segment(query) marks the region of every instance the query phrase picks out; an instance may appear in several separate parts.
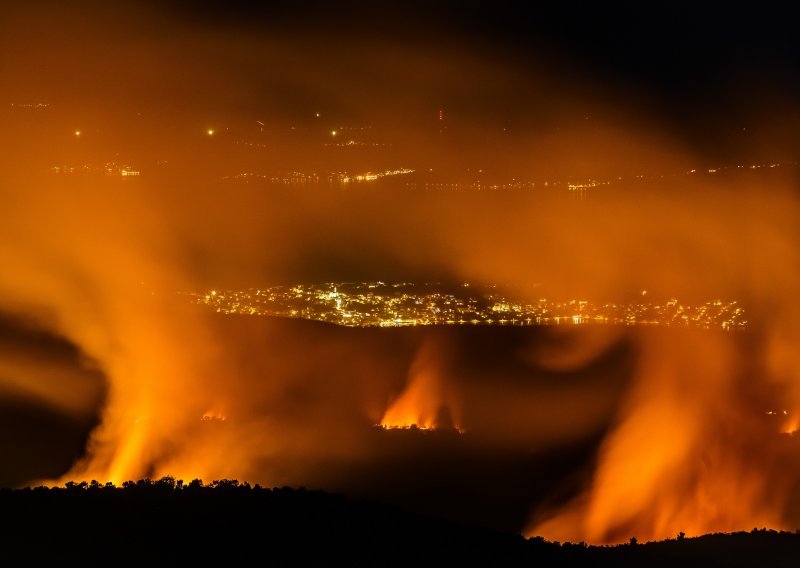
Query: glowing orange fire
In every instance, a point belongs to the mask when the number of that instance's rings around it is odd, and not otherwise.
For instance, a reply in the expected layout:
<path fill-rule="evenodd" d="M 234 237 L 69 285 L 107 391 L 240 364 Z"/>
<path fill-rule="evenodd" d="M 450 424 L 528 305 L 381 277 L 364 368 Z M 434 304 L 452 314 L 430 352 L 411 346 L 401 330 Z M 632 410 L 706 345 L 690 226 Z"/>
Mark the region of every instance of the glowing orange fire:
<path fill-rule="evenodd" d="M 455 394 L 447 383 L 442 367 L 441 352 L 433 342 L 428 342 L 421 348 L 409 372 L 409 378 L 406 388 L 388 408 L 380 422 L 381 426 L 388 429 L 400 429 L 416 427 L 420 429 L 453 429 L 462 433 L 460 412 L 455 403 Z"/>
<path fill-rule="evenodd" d="M 556 540 L 584 540 L 595 543 L 620 543 L 634 536 L 643 541 L 673 537 L 681 532 L 691 536 L 712 532 L 727 532 L 756 527 L 788 528 L 781 514 L 781 501 L 784 491 L 782 476 L 776 474 L 777 455 L 762 438 L 769 433 L 756 428 L 757 421 L 748 422 L 729 378 L 735 375 L 733 345 L 709 334 L 682 340 L 701 342 L 701 349 L 693 349 L 687 344 L 671 345 L 682 354 L 676 356 L 654 342 L 643 342 L 642 357 L 643 372 L 624 406 L 617 426 L 604 441 L 592 482 L 585 491 L 553 515 L 544 515 L 529 528 L 529 534 Z M 725 405 L 719 404 L 719 397 L 725 397 Z"/>
<path fill-rule="evenodd" d="M 800 418 L 796 415 L 792 415 L 787 413 L 788 417 L 783 424 L 780 431 L 784 434 L 794 434 L 800 430 Z"/>

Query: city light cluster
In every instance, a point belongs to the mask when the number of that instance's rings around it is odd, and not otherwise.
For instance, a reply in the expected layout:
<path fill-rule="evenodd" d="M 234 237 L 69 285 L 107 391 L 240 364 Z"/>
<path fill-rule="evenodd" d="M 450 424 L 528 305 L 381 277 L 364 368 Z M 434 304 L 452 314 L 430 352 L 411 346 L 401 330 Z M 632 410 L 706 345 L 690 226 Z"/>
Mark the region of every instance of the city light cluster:
<path fill-rule="evenodd" d="M 356 174 L 345 171 L 328 172 L 322 175 L 315 172 L 303 172 L 293 171 L 278 175 L 272 175 L 253 172 L 244 172 L 224 177 L 225 180 L 245 182 L 258 181 L 278 185 L 294 185 L 299 186 L 316 185 L 325 180 L 330 184 L 341 185 L 353 183 L 373 182 L 384 178 L 412 173 L 416 170 L 401 167 L 396 169 L 373 172 L 367 172 Z"/>
<path fill-rule="evenodd" d="M 115 162 L 107 162 L 101 165 L 86 163 L 78 165 L 72 164 L 63 164 L 55 165 L 50 168 L 50 173 L 57 175 L 82 175 L 103 174 L 110 177 L 138 177 L 142 175 L 140 170 L 127 164 L 122 164 Z"/>
<path fill-rule="evenodd" d="M 360 283 L 331 283 L 289 286 L 275 286 L 261 289 L 231 290 L 189 294 L 193 301 L 225 314 L 242 314 L 307 319 L 351 327 L 397 327 L 443 325 L 509 325 L 513 326 L 601 324 L 670 326 L 725 330 L 746 329 L 745 310 L 735 301 L 712 300 L 698 305 L 686 305 L 673 298 L 663 302 L 641 300 L 634 303 L 597 303 L 576 299 L 561 301 L 543 298 L 532 301 L 513 301 L 497 293 L 496 288 L 463 285 L 452 291 L 439 284 L 364 282 Z"/>

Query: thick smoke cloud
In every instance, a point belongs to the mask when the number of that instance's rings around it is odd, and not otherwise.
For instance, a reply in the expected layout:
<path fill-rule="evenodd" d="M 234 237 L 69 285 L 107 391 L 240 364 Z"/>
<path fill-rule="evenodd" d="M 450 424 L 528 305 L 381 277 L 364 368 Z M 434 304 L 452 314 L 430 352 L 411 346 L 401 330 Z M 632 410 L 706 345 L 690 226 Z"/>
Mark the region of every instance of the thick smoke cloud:
<path fill-rule="evenodd" d="M 379 458 L 371 426 L 388 417 L 393 403 L 420 403 L 427 421 L 442 411 L 486 448 L 509 448 L 534 454 L 602 438 L 594 467 L 576 498 L 533 510 L 529 530 L 553 538 L 599 542 L 768 526 L 789 527 L 798 514 L 783 507 L 798 476 L 779 431 L 792 425 L 765 422 L 766 411 L 800 412 L 797 355 L 797 193 L 793 174 L 683 175 L 703 162 L 656 116 L 645 115 L 646 100 L 623 91 L 601 90 L 574 70 L 532 72 L 491 52 L 455 51 L 449 45 L 301 38 L 274 29 L 265 35 L 178 25 L 154 9 L 121 22 L 113 14 L 41 19 L 13 12 L 3 26 L 1 81 L 9 87 L 3 109 L 0 311 L 21 316 L 78 346 L 84 368 L 104 373 L 109 391 L 83 457 L 64 477 L 119 481 L 144 476 L 236 478 L 257 482 L 353 489 L 349 473 Z M 179 291 L 342 279 L 441 279 L 495 283 L 534 300 L 543 281 L 549 295 L 624 302 L 644 288 L 654 297 L 701 301 L 719 296 L 738 299 L 752 314 L 752 334 L 606 329 L 537 331 L 527 338 L 483 335 L 465 340 L 445 332 L 403 333 L 329 329 L 314 324 L 217 317 L 189 304 Z M 256 167 L 263 171 L 418 166 L 452 177 L 483 167 L 495 178 L 563 179 L 664 173 L 667 177 L 597 188 L 582 202 L 549 185 L 519 192 L 414 192 L 386 187 L 285 189 L 221 182 L 220 177 Z M 60 412 L 91 416 L 99 397 L 70 374 L 4 354 L 1 384 Z M 327 129 L 369 123 L 385 134 L 392 151 L 355 157 L 325 147 Z M 116 161 L 141 163 L 142 178 L 123 182 L 98 175 L 60 177 L 49 174 L 51 165 Z M 793 146 L 783 135 L 746 149 L 754 159 Z M 449 132 L 437 135 L 436 112 L 446 107 Z M 19 109 L 31 101 L 51 104 L 42 112 Z M 237 141 L 257 137 L 262 146 L 245 149 Z"/>

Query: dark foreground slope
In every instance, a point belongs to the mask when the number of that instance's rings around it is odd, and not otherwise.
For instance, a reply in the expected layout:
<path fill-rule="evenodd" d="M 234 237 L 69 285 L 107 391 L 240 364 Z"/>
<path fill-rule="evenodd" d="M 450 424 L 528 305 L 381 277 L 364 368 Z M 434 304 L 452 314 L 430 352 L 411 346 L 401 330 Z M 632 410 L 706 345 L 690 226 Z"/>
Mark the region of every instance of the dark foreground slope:
<path fill-rule="evenodd" d="M 551 543 L 444 521 L 433 520 L 383 506 L 349 500 L 342 496 L 300 489 L 266 489 L 224 480 L 205 487 L 197 481 L 186 485 L 168 478 L 158 481 L 127 482 L 123 488 L 93 484 L 71 485 L 65 489 L 0 490 L 1 523 L 0 542 L 5 558 L 19 558 L 24 565 L 156 565 L 261 564 L 266 565 L 431 566 L 675 566 L 796 566 L 800 558 L 800 534 L 763 531 L 607 547 Z"/>

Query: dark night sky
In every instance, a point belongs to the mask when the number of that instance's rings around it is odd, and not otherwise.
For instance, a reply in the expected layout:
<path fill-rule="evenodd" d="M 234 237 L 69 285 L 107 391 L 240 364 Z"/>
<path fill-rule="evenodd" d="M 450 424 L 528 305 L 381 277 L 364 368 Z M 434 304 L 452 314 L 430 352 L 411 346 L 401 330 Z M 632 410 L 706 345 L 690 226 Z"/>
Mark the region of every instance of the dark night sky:
<path fill-rule="evenodd" d="M 519 62 L 539 63 L 543 59 L 567 60 L 581 67 L 582 71 L 662 93 L 667 98 L 679 101 L 719 92 L 720 85 L 731 78 L 746 76 L 780 82 L 788 88 L 797 88 L 800 51 L 792 18 L 786 8 L 760 3 L 744 8 L 718 8 L 678 2 L 623 5 L 591 2 L 549 3 L 503 1 L 487 2 L 380 2 L 352 1 L 334 3 L 308 0 L 297 2 L 172 2 L 172 16 L 191 25 L 228 27 L 257 35 L 287 28 L 298 34 L 324 35 L 345 42 L 356 37 L 392 38 L 401 41 L 467 45 L 486 50 L 495 50 Z"/>
<path fill-rule="evenodd" d="M 438 51 L 468 51 L 488 56 L 523 71 L 539 72 L 567 83 L 576 78 L 597 88 L 600 99 L 620 99 L 619 105 L 659 119 L 695 150 L 724 145 L 751 132 L 767 131 L 779 124 L 797 124 L 798 118 L 789 108 L 800 94 L 800 44 L 796 38 L 792 16 L 778 3 L 757 3 L 743 8 L 676 3 L 509 2 L 383 2 L 351 1 L 335 3 L 307 0 L 299 2 L 173 2 L 167 16 L 194 28 L 223 28 L 257 36 L 281 33 L 338 44 L 354 43 L 367 52 L 373 42 L 393 42 Z"/>
<path fill-rule="evenodd" d="M 13 69 L 16 56 L 54 41 L 68 51 L 79 50 L 80 63 L 71 55 L 51 64 L 56 76 L 62 68 L 93 60 L 102 61 L 103 74 L 84 78 L 71 88 L 84 88 L 78 99 L 111 91 L 119 84 L 123 93 L 139 84 L 125 85 L 128 73 L 162 61 L 160 53 L 188 40 L 188 45 L 205 37 L 209 42 L 199 49 L 188 48 L 164 64 L 173 66 L 172 78 L 183 73 L 183 64 L 209 70 L 207 83 L 188 77 L 194 99 L 233 78 L 251 91 L 246 102 L 241 97 L 226 108 L 274 109 L 283 114 L 312 112 L 326 98 L 350 98 L 354 108 L 367 106 L 361 92 L 375 99 L 399 88 L 396 80 L 408 74 L 407 97 L 431 98 L 431 108 L 459 106 L 454 95 L 441 96 L 442 86 L 420 75 L 420 53 L 434 61 L 456 59 L 488 62 L 488 67 L 473 66 L 474 75 L 468 83 L 454 76 L 452 89 L 473 96 L 472 118 L 480 120 L 500 107 L 507 110 L 505 119 L 526 121 L 526 102 L 532 98 L 521 83 L 525 77 L 545 77 L 544 87 L 580 97 L 587 103 L 575 115 L 604 115 L 613 122 L 626 113 L 655 119 L 695 151 L 730 144 L 762 144 L 766 131 L 789 137 L 800 121 L 793 108 L 800 91 L 800 45 L 794 33 L 794 19 L 777 3 L 760 3 L 744 8 L 697 6 L 690 3 L 609 4 L 604 3 L 474 2 L 373 2 L 354 0 L 333 3 L 316 0 L 265 2 L 172 1 L 106 5 L 90 2 L 70 8 L 35 8 L 19 3 L 22 24 L 12 23 L 8 31 L 23 30 L 29 44 L 18 54 L 9 53 L 7 61 Z M 292 91 L 279 83 L 298 84 L 298 77 L 279 77 L 264 85 L 264 62 L 243 58 L 242 45 L 249 43 L 263 53 L 267 42 L 275 40 L 287 46 L 280 57 L 307 69 L 309 83 L 331 69 L 378 77 L 374 84 L 354 84 L 350 92 Z M 395 53 L 400 64 L 395 77 L 375 75 L 375 53 L 379 59 Z M 477 99 L 474 88 L 505 76 L 517 82 L 498 87 L 496 95 Z M 118 53 L 128 45 L 144 53 L 139 60 L 121 60 Z M 52 92 L 63 93 L 62 76 L 47 87 Z M 416 69 L 402 69 L 403 56 L 416 62 Z M 54 30 L 47 27 L 63 17 L 68 23 Z M 36 80 L 45 80 L 49 72 L 44 66 Z M 62 47 L 45 55 L 52 59 L 62 52 Z M 139 46 L 150 45 L 155 54 L 143 52 Z M 283 103 L 277 100 L 282 87 L 286 92 Z M 497 77 L 487 77 L 487 69 L 497 70 Z M 508 93 L 520 88 L 516 101 Z M 217 45 L 216 56 L 207 45 Z"/>

